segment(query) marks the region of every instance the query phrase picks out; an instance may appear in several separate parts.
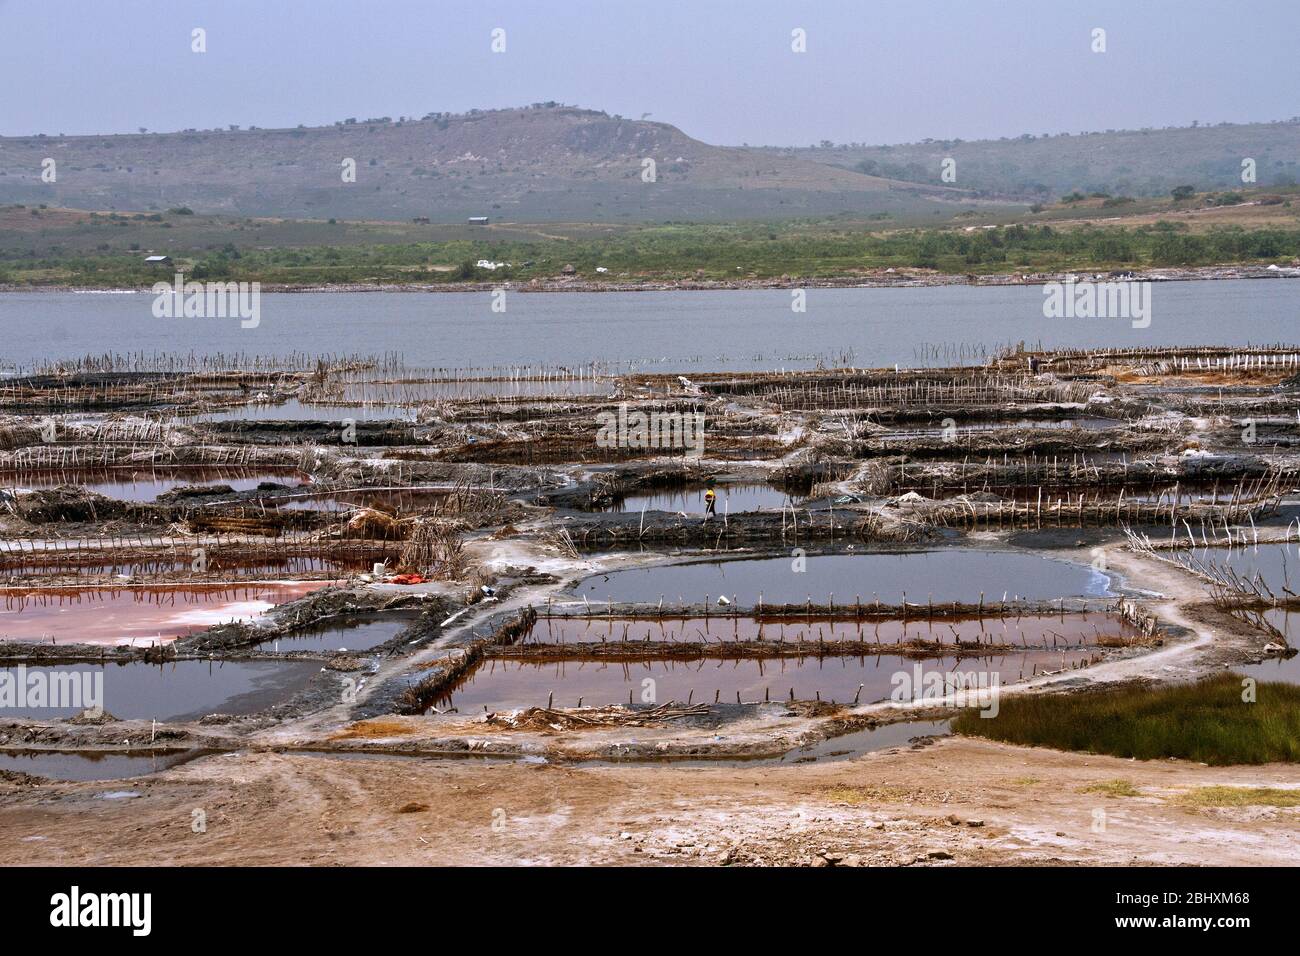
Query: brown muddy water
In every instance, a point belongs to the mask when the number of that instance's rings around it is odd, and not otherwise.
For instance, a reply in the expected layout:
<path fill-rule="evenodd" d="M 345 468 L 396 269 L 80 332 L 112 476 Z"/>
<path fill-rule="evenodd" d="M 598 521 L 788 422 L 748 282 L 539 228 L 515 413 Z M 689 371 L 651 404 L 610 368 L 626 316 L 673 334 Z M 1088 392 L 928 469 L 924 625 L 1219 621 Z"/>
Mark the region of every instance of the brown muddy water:
<path fill-rule="evenodd" d="M 891 748 L 906 746 L 913 738 L 929 736 L 945 736 L 950 734 L 950 721 L 906 721 L 857 731 L 823 740 L 817 743 L 793 750 L 782 756 L 777 763 L 792 763 L 829 762 L 850 759 L 868 753 Z"/>
<path fill-rule="evenodd" d="M 979 658 L 911 660 L 890 654 L 862 657 L 677 660 L 532 662 L 489 658 L 474 668 L 435 705 L 441 710 L 454 706 L 461 714 L 541 706 L 574 707 L 632 703 L 710 702 L 743 703 L 793 699 L 851 703 L 862 684 L 860 704 L 887 699 L 897 688 L 911 700 L 910 687 L 956 674 L 1004 684 L 1079 664 L 1093 656 L 1089 650 L 1051 651 L 1019 651 L 1009 648 L 1006 653 Z"/>
<path fill-rule="evenodd" d="M 0 752 L 0 770 L 9 770 L 60 781 L 76 782 L 120 779 L 147 775 L 176 766 L 205 754 L 194 751 L 151 751 L 147 753 L 100 753 L 88 751 Z"/>
<path fill-rule="evenodd" d="M 97 703 L 118 719 L 194 720 L 212 713 L 240 715 L 255 713 L 286 700 L 305 687 L 322 667 L 318 661 L 240 661 L 182 660 L 159 665 L 141 662 L 94 664 L 18 665 L 0 666 L 0 716 L 49 720 L 74 716 Z M 45 696 L 38 696 L 35 688 L 43 686 Z"/>
<path fill-rule="evenodd" d="M 829 641 L 896 643 L 912 641 L 951 643 L 959 641 L 1045 649 L 1096 646 L 1098 636 L 1136 637 L 1138 632 L 1117 616 L 1101 612 L 949 620 L 901 619 L 873 621 L 790 619 L 760 623 L 754 618 L 717 615 L 657 620 L 610 618 L 602 616 L 574 618 L 540 618 L 522 642 L 556 644 L 592 644 L 628 641 L 723 643 L 760 640 L 790 643 Z"/>
<path fill-rule="evenodd" d="M 859 596 L 865 604 L 877 598 L 883 603 L 913 602 L 992 601 L 1015 598 L 1041 600 L 1079 596 L 1109 596 L 1108 576 L 1090 567 L 1033 553 L 954 548 L 945 550 L 817 555 L 683 563 L 622 570 L 590 577 L 577 584 L 576 593 L 594 600 L 628 602 L 678 601 L 692 604 L 724 595 L 739 604 L 754 605 L 760 596 L 768 603 L 825 603 L 832 593 L 839 604 L 849 605 Z"/>
<path fill-rule="evenodd" d="M 763 756 L 738 758 L 730 755 L 724 757 L 656 758 L 677 767 L 739 767 L 769 764 L 818 763 L 841 761 L 892 748 L 906 747 L 914 738 L 951 735 L 951 723 L 948 719 L 898 722 L 860 730 L 825 739 L 818 742 L 790 750 L 777 757 Z M 631 757 L 625 760 L 609 759 L 579 761 L 572 765 L 578 767 L 592 767 L 626 763 L 639 758 Z M 652 757 L 639 757 L 646 762 L 657 760 Z"/>
<path fill-rule="evenodd" d="M 4 590 L 3 608 L 0 612 L 0 640 L 38 641 L 43 643 L 147 646 L 154 643 L 166 643 L 217 624 L 252 620 L 276 605 L 297 599 L 326 585 L 326 581 L 235 586 L 157 587 L 126 588 Z"/>

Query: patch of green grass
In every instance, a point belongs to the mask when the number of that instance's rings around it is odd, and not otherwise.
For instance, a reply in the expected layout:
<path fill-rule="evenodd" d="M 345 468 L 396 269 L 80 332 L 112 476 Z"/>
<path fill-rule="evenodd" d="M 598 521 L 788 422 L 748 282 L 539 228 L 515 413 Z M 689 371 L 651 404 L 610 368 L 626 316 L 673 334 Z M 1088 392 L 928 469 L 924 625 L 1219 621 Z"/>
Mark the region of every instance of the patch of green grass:
<path fill-rule="evenodd" d="M 1181 793 L 1176 800 L 1182 804 L 1201 807 L 1235 807 L 1254 806 L 1293 807 L 1300 806 L 1300 790 L 1259 787 L 1208 786 Z"/>
<path fill-rule="evenodd" d="M 1124 778 L 1098 782 L 1081 788 L 1080 793 L 1095 793 L 1113 797 L 1135 797 L 1141 795 L 1139 790 L 1129 781 Z"/>
<path fill-rule="evenodd" d="M 1001 701 L 998 716 L 985 719 L 973 711 L 965 711 L 954 720 L 953 731 L 1012 743 L 1141 759 L 1179 758 L 1217 765 L 1300 761 L 1300 686 L 1267 682 L 1257 684 L 1257 703 L 1243 703 L 1240 676 L 1224 674 L 1198 683 L 1158 688 L 1129 688 L 1061 696 L 1008 695 Z"/>

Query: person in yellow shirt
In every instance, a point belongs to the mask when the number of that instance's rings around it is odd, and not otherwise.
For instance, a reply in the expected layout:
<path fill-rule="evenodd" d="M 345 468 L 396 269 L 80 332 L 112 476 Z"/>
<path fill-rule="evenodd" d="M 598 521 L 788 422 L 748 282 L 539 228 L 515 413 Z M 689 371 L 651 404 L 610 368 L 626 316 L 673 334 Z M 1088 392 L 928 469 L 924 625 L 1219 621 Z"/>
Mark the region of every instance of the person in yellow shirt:
<path fill-rule="evenodd" d="M 712 485 L 709 485 L 705 493 L 705 521 L 710 520 L 716 513 L 716 493 Z"/>

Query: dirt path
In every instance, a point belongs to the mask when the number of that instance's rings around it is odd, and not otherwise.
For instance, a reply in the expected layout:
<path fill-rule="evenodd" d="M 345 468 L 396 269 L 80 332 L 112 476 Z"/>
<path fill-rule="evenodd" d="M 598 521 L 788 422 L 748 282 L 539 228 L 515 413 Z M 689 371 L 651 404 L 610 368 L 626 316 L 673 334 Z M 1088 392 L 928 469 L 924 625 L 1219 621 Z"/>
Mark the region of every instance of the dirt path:
<path fill-rule="evenodd" d="M 826 860 L 883 865 L 1127 864 L 1292 864 L 1300 853 L 1300 808 L 1197 809 L 1181 804 L 1179 794 L 1205 785 L 1300 787 L 1300 768 L 1278 765 L 1255 768 L 1209 768 L 1180 761 L 1140 762 L 1016 747 L 964 737 L 839 762 L 706 768 L 660 765 L 573 767 L 515 763 L 245 753 L 209 758 L 135 781 L 26 787 L 0 783 L 0 864 L 656 864 L 825 864 Z M 1112 796 L 1084 788 L 1119 779 L 1133 784 L 1139 796 Z M 206 815 L 206 832 L 194 832 L 195 810 Z M 137 793 L 136 797 L 103 798 L 116 790 Z"/>

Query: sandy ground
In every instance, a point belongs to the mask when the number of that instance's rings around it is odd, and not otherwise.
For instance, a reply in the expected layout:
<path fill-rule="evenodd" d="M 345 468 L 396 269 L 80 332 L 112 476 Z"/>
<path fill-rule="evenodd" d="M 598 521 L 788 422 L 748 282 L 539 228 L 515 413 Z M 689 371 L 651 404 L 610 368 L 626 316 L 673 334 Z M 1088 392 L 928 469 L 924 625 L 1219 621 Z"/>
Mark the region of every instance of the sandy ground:
<path fill-rule="evenodd" d="M 581 767 L 479 761 L 245 753 L 203 759 L 138 781 L 27 786 L 0 782 L 0 864 L 301 864 L 324 865 L 468 864 L 823 865 L 1205 864 L 1284 865 L 1300 858 L 1300 808 L 1197 809 L 1180 804 L 1179 794 L 1208 784 L 1300 788 L 1300 768 L 1278 765 L 1254 768 L 1210 768 L 1181 761 L 1141 762 L 1016 747 L 968 738 L 948 738 L 839 762 L 702 768 L 659 764 Z M 1139 796 L 1112 796 L 1084 789 L 1117 778 L 1132 783 Z M 206 818 L 206 832 L 195 832 L 198 811 Z"/>

